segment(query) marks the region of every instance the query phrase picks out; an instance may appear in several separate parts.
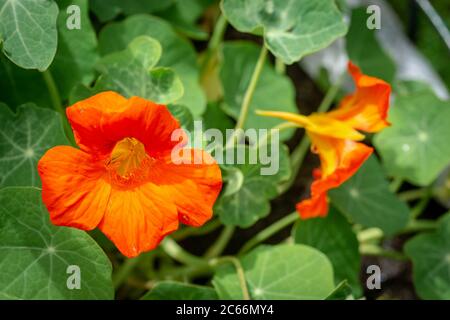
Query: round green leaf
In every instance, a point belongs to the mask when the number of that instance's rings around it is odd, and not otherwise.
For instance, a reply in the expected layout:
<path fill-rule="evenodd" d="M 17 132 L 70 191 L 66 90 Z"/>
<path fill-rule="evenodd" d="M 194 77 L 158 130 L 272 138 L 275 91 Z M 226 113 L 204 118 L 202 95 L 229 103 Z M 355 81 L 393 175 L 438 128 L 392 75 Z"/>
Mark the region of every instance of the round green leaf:
<path fill-rule="evenodd" d="M 359 252 L 359 244 L 350 224 L 336 209 L 331 208 L 328 214 L 325 218 L 319 218 L 304 220 L 299 220 L 295 225 L 293 231 L 293 236 L 296 243 L 308 245 L 317 249 L 324 253 L 330 260 L 335 271 L 335 279 L 338 284 L 346 279 L 353 289 L 354 296 L 360 296 L 362 292 L 359 279 L 361 264 L 361 258 Z"/>
<path fill-rule="evenodd" d="M 294 1 L 288 0 L 222 0 L 222 10 L 228 21 L 239 31 L 259 34 L 263 33 L 266 45 L 273 54 L 288 64 L 298 61 L 304 56 L 325 48 L 338 38 L 346 34 L 347 27 L 342 16 L 333 0 L 298 0 Z"/>
<path fill-rule="evenodd" d="M 98 63 L 97 69 L 102 73 L 95 85 L 94 90 L 98 91 L 111 90 L 116 91 L 127 97 L 138 96 L 160 103 L 168 104 L 175 101 L 183 95 L 183 86 L 177 75 L 171 70 L 167 68 L 155 67 L 161 56 L 162 50 L 158 41 L 146 36 L 139 36 L 132 41 L 125 51 L 115 52 L 103 57 Z"/>
<path fill-rule="evenodd" d="M 386 234 L 390 235 L 402 229 L 407 224 L 409 217 L 409 209 L 406 204 L 398 199 L 389 189 L 388 183 L 381 167 L 375 156 L 371 156 L 361 167 L 356 174 L 338 188 L 330 191 L 329 195 L 333 204 L 353 221 L 361 224 L 367 227 L 377 227 L 383 230 Z"/>
<path fill-rule="evenodd" d="M 215 205 L 214 210 L 224 224 L 239 226 L 243 228 L 249 227 L 262 218 L 268 215 L 270 211 L 270 200 L 276 197 L 279 193 L 277 187 L 278 184 L 288 179 L 290 175 L 290 166 L 287 148 L 283 145 L 273 156 L 273 163 L 271 164 L 274 169 L 278 166 L 278 171 L 272 175 L 263 175 L 260 169 L 269 167 L 271 165 L 264 165 L 259 162 L 251 165 L 250 158 L 250 153 L 256 154 L 260 152 L 253 147 L 247 147 L 240 145 L 234 149 L 234 158 L 239 153 L 245 153 L 246 159 L 245 164 L 235 164 L 239 162 L 235 159 L 234 164 L 224 164 L 225 170 L 224 176 L 228 176 L 228 171 L 232 172 L 234 177 L 228 180 L 227 183 L 235 183 L 236 185 L 230 186 L 226 185 L 223 192 Z M 272 146 L 268 146 L 269 150 Z"/>
<path fill-rule="evenodd" d="M 274 299 L 299 300 L 325 299 L 334 290 L 333 271 L 331 264 L 325 255 L 310 247 L 302 245 L 279 245 L 275 246 L 261 246 L 246 255 L 241 259 L 241 263 L 251 299 L 258 300 Z M 213 278 L 213 282 L 220 299 L 242 299 L 243 297 L 237 274 L 233 265 L 230 264 L 219 268 Z"/>
<path fill-rule="evenodd" d="M 436 232 L 428 234 L 421 234 L 408 241 L 405 246 L 405 252 L 412 259 L 413 265 L 413 274 L 414 284 L 417 291 L 418 295 L 424 299 L 435 299 L 450 300 L 450 214 L 446 214 L 440 221 L 439 229 Z"/>
<path fill-rule="evenodd" d="M 23 68 L 28 69 L 37 69 L 42 71 L 48 68 L 55 56 L 57 44 L 57 37 L 56 22 L 58 14 L 58 8 L 55 2 L 48 0 L 22 0 L 18 1 L 6 0 L 0 0 L 0 43 L 3 43 L 3 52 L 13 62 Z"/>
<path fill-rule="evenodd" d="M 85 232 L 71 228 L 54 226 L 50 223 L 48 213 L 41 200 L 41 192 L 35 188 L 15 188 L 0 189 L 0 294 L 25 299 L 112 299 L 114 294 L 111 278 L 112 267 L 105 254 L 95 242 Z M 79 287 L 72 287 L 77 282 L 69 277 L 75 275 L 74 268 L 78 268 L 80 278 Z"/>
<path fill-rule="evenodd" d="M 223 61 L 220 72 L 220 77 L 223 86 L 225 103 L 223 107 L 228 114 L 236 120 L 239 116 L 242 102 L 258 59 L 260 48 L 253 43 L 241 41 L 226 42 L 223 47 Z M 297 108 L 295 102 L 295 91 L 290 79 L 286 76 L 277 73 L 268 61 L 264 66 L 257 84 L 250 106 L 247 118 L 244 125 L 245 128 L 268 129 L 280 124 L 283 120 L 267 117 L 259 116 L 255 114 L 255 109 L 283 111 L 297 113 Z M 294 130 L 287 130 L 280 133 L 281 140 L 286 140 L 292 136 Z"/>
<path fill-rule="evenodd" d="M 184 88 L 184 93 L 182 97 L 174 102 L 188 107 L 194 116 L 198 116 L 204 111 L 206 104 L 206 99 L 199 83 L 199 75 L 197 67 L 197 58 L 196 53 L 192 45 L 184 39 L 179 36 L 168 23 L 161 19 L 147 15 L 136 15 L 128 18 L 121 22 L 113 23 L 106 26 L 101 32 L 99 38 L 99 45 L 101 54 L 103 55 L 118 51 L 125 49 L 130 42 L 138 36 L 145 35 L 153 38 L 159 41 L 162 47 L 163 55 L 157 65 L 171 68 L 179 76 Z"/>
<path fill-rule="evenodd" d="M 190 284 L 171 281 L 164 281 L 158 283 L 153 287 L 151 291 L 145 294 L 141 299 L 144 300 L 217 300 L 218 297 L 214 289 L 210 287 L 194 285 Z"/>
<path fill-rule="evenodd" d="M 423 186 L 428 185 L 450 164 L 450 145 L 447 140 L 450 135 L 450 101 L 440 101 L 432 92 L 421 89 L 420 91 L 396 97 L 395 103 L 389 114 L 389 120 L 393 125 L 377 134 L 374 140 L 375 145 L 381 156 L 386 167 L 390 174 L 402 177 L 414 184 Z"/>
<path fill-rule="evenodd" d="M 101 22 L 106 22 L 112 20 L 122 13 L 126 15 L 129 15 L 141 13 L 152 13 L 157 12 L 163 10 L 167 8 L 173 4 L 175 0 L 162 0 L 164 1 L 156 0 L 125 0 L 90 0 L 91 6 L 92 11 L 94 12 Z"/>
<path fill-rule="evenodd" d="M 12 113 L 10 109 L 4 104 L 0 104 L 0 187 L 9 186 L 40 186 L 40 180 L 37 171 L 37 162 L 48 149 L 54 146 L 68 144 L 68 141 L 64 133 L 61 116 L 57 113 L 48 109 L 39 108 L 32 104 L 21 105 L 17 109 L 17 114 Z"/>

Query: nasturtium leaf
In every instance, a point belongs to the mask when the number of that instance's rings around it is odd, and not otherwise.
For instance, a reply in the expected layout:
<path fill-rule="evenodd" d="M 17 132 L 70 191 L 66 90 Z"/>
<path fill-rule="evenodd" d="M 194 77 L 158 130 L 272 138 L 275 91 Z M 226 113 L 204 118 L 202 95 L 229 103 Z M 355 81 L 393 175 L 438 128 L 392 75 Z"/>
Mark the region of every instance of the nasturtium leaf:
<path fill-rule="evenodd" d="M 222 11 L 229 21 L 238 31 L 257 34 L 263 34 L 266 45 L 273 54 L 288 64 L 298 61 L 304 56 L 320 50 L 328 46 L 336 39 L 345 35 L 347 31 L 347 25 L 333 0 L 298 0 L 294 1 L 288 0 L 222 0 Z"/>
<path fill-rule="evenodd" d="M 22 299 L 112 299 L 114 293 L 111 278 L 112 267 L 107 257 L 93 239 L 84 232 L 73 228 L 59 227 L 52 225 L 49 220 L 49 215 L 42 202 L 40 189 L 32 187 L 11 187 L 0 190 L 0 293 Z M 74 289 L 72 285 L 76 286 L 79 275 L 79 289 Z"/>
<path fill-rule="evenodd" d="M 0 0 L 0 43 L 2 43 L 2 51 L 11 61 L 23 68 L 28 69 L 37 69 L 41 71 L 46 70 L 51 63 L 56 53 L 57 41 L 57 37 L 56 22 L 58 14 L 58 8 L 55 2 L 51 0 L 22 0 L 18 1 L 8 0 Z"/>
<path fill-rule="evenodd" d="M 158 283 L 153 287 L 151 291 L 145 294 L 141 299 L 144 300 L 217 300 L 218 298 L 217 294 L 213 288 L 209 287 L 190 284 L 178 282 L 170 281 L 163 281 Z"/>
<path fill-rule="evenodd" d="M 261 246 L 247 254 L 240 259 L 251 299 L 256 300 L 277 299 L 296 300 L 325 299 L 334 290 L 333 271 L 332 265 L 325 255 L 313 248 L 307 246 L 295 244 L 284 244 L 275 246 Z M 233 264 L 227 264 L 217 269 L 213 279 L 213 284 L 218 294 L 220 299 L 242 299 L 243 295 L 237 273 Z"/>
<path fill-rule="evenodd" d="M 23 69 L 16 65 L 3 55 L 0 52 L 0 101 L 7 104 L 12 107 L 18 106 L 32 101 L 42 107 L 49 107 L 52 105 L 48 89 L 44 81 L 42 72 L 32 69 Z"/>
<path fill-rule="evenodd" d="M 346 37 L 346 42 L 347 50 L 350 60 L 361 68 L 364 73 L 380 78 L 388 82 L 392 81 L 394 77 L 396 69 L 395 64 L 391 58 L 387 55 L 379 44 L 375 35 L 376 29 L 374 31 L 362 26 L 366 26 L 368 17 L 365 7 L 355 9 L 352 11 L 350 28 Z"/>
<path fill-rule="evenodd" d="M 443 101 L 438 98 L 430 91 L 419 90 L 419 92 L 397 96 L 394 105 L 390 111 L 388 119 L 393 125 L 377 134 L 374 140 L 374 144 L 381 155 L 384 164 L 390 174 L 402 177 L 414 184 L 423 186 L 429 185 L 450 162 L 450 145 L 448 141 L 450 134 L 450 101 Z"/>
<path fill-rule="evenodd" d="M 32 104 L 25 104 L 18 107 L 15 115 L 5 104 L 0 104 L 0 187 L 11 186 L 40 186 L 40 181 L 37 170 L 37 162 L 48 149 L 56 145 L 62 145 L 69 143 L 64 133 L 61 116 L 57 113 L 49 109 L 39 108 Z"/>
<path fill-rule="evenodd" d="M 138 96 L 160 103 L 168 104 L 175 101 L 183 95 L 183 86 L 177 75 L 170 69 L 156 66 L 161 56 L 162 50 L 158 41 L 146 36 L 139 36 L 132 41 L 124 51 L 115 52 L 101 58 L 97 66 L 97 68 L 101 74 L 95 85 L 94 90 L 99 91 L 111 90 L 116 91 L 127 97 Z"/>
<path fill-rule="evenodd" d="M 226 130 L 234 127 L 235 126 L 234 122 L 223 110 L 220 106 L 220 103 L 209 103 L 206 110 L 202 116 L 202 120 L 206 129 L 212 128 L 220 130 L 226 136 Z"/>
<path fill-rule="evenodd" d="M 95 32 L 89 19 L 88 10 L 88 0 L 59 0 L 58 5 L 60 10 L 58 18 L 58 49 L 50 70 L 55 80 L 62 99 L 68 98 L 69 93 L 73 86 L 80 82 L 87 85 L 94 80 L 94 67 L 99 57 L 97 46 L 97 40 Z M 71 5 L 78 6 L 80 14 L 78 18 L 76 11 L 67 10 Z M 77 18 L 81 19 L 79 27 L 75 24 Z"/>
<path fill-rule="evenodd" d="M 325 300 L 345 300 L 353 298 L 352 292 L 352 288 L 349 284 L 347 280 L 343 280 L 345 281 L 340 282 L 335 289 Z"/>
<path fill-rule="evenodd" d="M 238 119 L 242 103 L 259 55 L 260 48 L 253 43 L 241 41 L 226 42 L 223 47 L 223 62 L 220 72 L 220 78 L 222 82 L 224 93 L 224 109 L 232 118 Z M 245 128 L 268 129 L 283 122 L 283 120 L 267 117 L 263 117 L 255 114 L 255 109 L 283 111 L 297 113 L 295 101 L 295 91 L 289 77 L 277 73 L 268 61 L 264 66 L 257 84 L 244 126 Z M 284 140 L 292 136 L 294 130 L 287 130 L 280 133 L 280 138 Z"/>
<path fill-rule="evenodd" d="M 179 36 L 169 24 L 163 20 L 159 18 L 146 15 L 136 15 L 128 18 L 123 21 L 109 24 L 100 32 L 99 43 L 100 53 L 103 55 L 118 51 L 124 50 L 132 40 L 139 36 L 145 35 L 153 38 L 159 41 L 162 47 L 163 54 L 157 65 L 171 68 L 180 78 L 184 88 L 184 95 L 174 103 L 186 105 L 195 117 L 200 115 L 204 111 L 206 104 L 206 99 L 199 83 L 199 75 L 197 65 L 197 58 L 196 53 L 192 45 L 187 41 Z"/>
<path fill-rule="evenodd" d="M 176 0 L 125 0 L 90 0 L 91 9 L 99 19 L 102 22 L 106 22 L 112 20 L 116 17 L 121 14 L 129 15 L 141 13 L 154 13 L 165 9 L 171 6 Z"/>
<path fill-rule="evenodd" d="M 407 242 L 404 249 L 407 255 L 412 259 L 413 265 L 413 279 L 416 290 L 419 296 L 424 299 L 429 299 L 450 300 L 450 214 L 446 214 L 439 222 L 439 227 L 434 233 L 422 234 L 416 236 Z"/>
<path fill-rule="evenodd" d="M 198 19 L 203 14 L 207 7 L 213 4 L 217 0 L 175 0 L 172 6 L 163 11 L 158 12 L 157 15 L 168 21 L 172 24 L 181 32 L 194 39 L 203 40 L 208 39 L 208 33 L 196 25 Z"/>
<path fill-rule="evenodd" d="M 382 169 L 378 161 L 375 156 L 371 156 L 361 167 L 356 174 L 338 188 L 330 191 L 329 194 L 332 202 L 340 211 L 346 215 L 353 221 L 367 227 L 377 227 L 383 230 L 386 234 L 390 235 L 402 229 L 407 224 L 409 217 L 409 210 L 406 204 L 398 199 L 389 189 L 389 186 Z"/>
<path fill-rule="evenodd" d="M 194 125 L 194 120 L 192 115 L 188 108 L 182 105 L 174 104 L 169 104 L 167 107 L 173 116 L 178 120 L 181 127 L 188 131 L 193 129 Z"/>
<path fill-rule="evenodd" d="M 332 207 L 326 218 L 317 218 L 305 220 L 299 220 L 296 224 L 293 230 L 293 236 L 296 243 L 308 245 L 317 249 L 324 253 L 330 260 L 333 265 L 336 283 L 340 283 L 346 279 L 351 286 L 355 296 L 360 296 L 362 292 L 359 279 L 361 260 L 359 252 L 359 244 L 350 224 L 345 217 Z"/>
<path fill-rule="evenodd" d="M 214 212 L 219 215 L 222 222 L 227 225 L 234 225 L 244 228 L 249 227 L 262 218 L 268 215 L 270 211 L 270 200 L 276 197 L 278 194 L 277 184 L 287 180 L 291 173 L 288 152 L 286 146 L 281 146 L 272 150 L 272 145 L 262 147 L 268 150 L 269 159 L 265 159 L 263 164 L 259 157 L 262 154 L 261 149 L 240 145 L 232 149 L 234 154 L 230 152 L 231 148 L 225 149 L 224 156 L 224 163 L 228 153 L 234 160 L 223 164 L 223 166 L 239 172 L 234 172 L 233 175 L 239 178 L 228 179 L 227 184 L 223 189 L 229 191 L 222 194 L 216 203 L 214 208 Z M 243 164 L 239 164 L 237 158 L 238 153 L 246 156 Z M 251 154 L 257 155 L 255 161 L 251 160 Z M 239 184 L 237 186 L 228 186 L 229 183 Z"/>

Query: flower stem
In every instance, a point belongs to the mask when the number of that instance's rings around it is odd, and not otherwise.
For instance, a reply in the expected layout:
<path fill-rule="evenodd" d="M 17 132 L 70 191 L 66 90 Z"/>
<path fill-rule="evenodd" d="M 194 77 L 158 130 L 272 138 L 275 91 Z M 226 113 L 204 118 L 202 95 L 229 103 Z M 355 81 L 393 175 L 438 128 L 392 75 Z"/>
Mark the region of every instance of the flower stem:
<path fill-rule="evenodd" d="M 391 192 L 395 192 L 394 193 L 398 191 L 402 185 L 404 181 L 403 178 L 397 177 L 393 179 L 389 186 L 389 190 L 390 188 Z"/>
<path fill-rule="evenodd" d="M 283 61 L 279 58 L 276 58 L 275 61 L 275 69 L 278 74 L 285 74 L 286 70 L 286 66 Z"/>
<path fill-rule="evenodd" d="M 216 23 L 210 40 L 204 58 L 201 63 L 200 69 L 200 73 L 202 77 L 210 65 L 213 56 L 217 50 L 222 40 L 227 26 L 227 22 L 226 18 L 221 14 Z"/>
<path fill-rule="evenodd" d="M 428 189 L 427 188 L 423 188 L 421 189 L 417 189 L 405 191 L 398 194 L 399 199 L 403 201 L 412 201 L 421 198 L 428 193 Z"/>
<path fill-rule="evenodd" d="M 249 84 L 246 91 L 243 99 L 239 116 L 235 129 L 243 129 L 248 113 L 251 102 L 260 76 L 267 56 L 267 48 L 263 45 L 258 59 L 254 70 Z"/>
<path fill-rule="evenodd" d="M 388 258 L 396 260 L 408 260 L 408 258 L 403 254 L 399 252 L 391 250 L 386 250 L 382 248 L 377 245 L 367 244 L 365 244 L 360 246 L 360 253 L 363 255 L 375 256 L 379 256 Z"/>
<path fill-rule="evenodd" d="M 204 225 L 203 227 L 199 228 L 191 227 L 187 227 L 176 232 L 172 234 L 172 238 L 177 241 L 179 241 L 186 238 L 190 236 L 198 236 L 207 234 L 215 230 L 221 226 L 221 223 L 219 219 L 216 219 Z"/>
<path fill-rule="evenodd" d="M 254 247 L 258 244 L 264 241 L 272 236 L 281 230 L 297 221 L 299 217 L 297 211 L 291 213 L 274 223 L 269 226 L 258 233 L 252 238 L 244 244 L 238 254 L 241 255 L 245 253 Z"/>
<path fill-rule="evenodd" d="M 408 233 L 413 233 L 423 231 L 431 231 L 436 229 L 438 225 L 437 221 L 429 220 L 421 220 L 417 219 L 419 220 L 412 220 L 401 232 L 401 234 Z"/>
<path fill-rule="evenodd" d="M 126 259 L 125 261 L 114 275 L 112 280 L 115 289 L 119 288 L 123 282 L 124 281 L 125 281 L 131 272 L 142 259 L 144 255 L 140 255 L 140 256 L 134 258 Z"/>
<path fill-rule="evenodd" d="M 225 226 L 216 241 L 207 251 L 204 256 L 204 257 L 208 259 L 213 258 L 220 256 L 226 247 L 228 243 L 232 237 L 235 230 L 235 226 Z"/>
<path fill-rule="evenodd" d="M 219 264 L 226 263 L 228 262 L 233 264 L 236 269 L 239 281 L 243 296 L 243 300 L 251 300 L 250 297 L 245 277 L 245 275 L 244 271 L 240 262 L 237 258 L 230 256 L 227 256 L 223 257 L 211 260 L 210 264 L 214 267 L 218 265 Z"/>
<path fill-rule="evenodd" d="M 174 240 L 167 236 L 160 244 L 166 254 L 175 260 L 190 266 L 201 267 L 208 266 L 208 262 L 205 260 L 189 253 L 180 246 Z"/>
<path fill-rule="evenodd" d="M 71 128 L 66 116 L 65 111 L 63 107 L 61 102 L 61 98 L 57 87 L 52 75 L 48 69 L 41 73 L 45 82 L 50 95 L 51 102 L 55 111 L 61 114 L 63 121 L 63 125 L 66 135 L 73 144 L 75 144 L 75 142 Z"/>

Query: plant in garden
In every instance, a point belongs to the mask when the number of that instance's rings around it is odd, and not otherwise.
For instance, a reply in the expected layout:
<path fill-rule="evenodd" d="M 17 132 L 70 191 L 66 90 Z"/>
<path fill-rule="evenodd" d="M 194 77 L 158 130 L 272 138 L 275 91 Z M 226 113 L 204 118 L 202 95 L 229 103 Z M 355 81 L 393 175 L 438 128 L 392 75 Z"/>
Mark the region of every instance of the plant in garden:
<path fill-rule="evenodd" d="M 450 134 L 450 104 L 425 83 L 401 80 L 398 64 L 385 50 L 374 30 L 366 28 L 366 7 L 355 8 L 345 1 L 323 0 L 176 0 L 164 1 L 44 0 L 0 1 L 0 299 L 329 299 L 390 298 L 390 283 L 401 277 L 415 284 L 406 288 L 412 297 L 427 299 L 450 299 L 450 234 L 448 209 L 450 150 L 447 138 Z M 368 265 L 381 267 L 380 290 L 371 291 L 366 282 Z M 348 64 L 349 77 L 343 68 L 330 69 L 329 51 L 340 55 Z M 399 272 L 393 276 L 383 269 L 394 262 Z M 69 29 L 67 19 L 78 23 Z M 295 133 L 298 128 L 305 129 L 303 136 Z"/>

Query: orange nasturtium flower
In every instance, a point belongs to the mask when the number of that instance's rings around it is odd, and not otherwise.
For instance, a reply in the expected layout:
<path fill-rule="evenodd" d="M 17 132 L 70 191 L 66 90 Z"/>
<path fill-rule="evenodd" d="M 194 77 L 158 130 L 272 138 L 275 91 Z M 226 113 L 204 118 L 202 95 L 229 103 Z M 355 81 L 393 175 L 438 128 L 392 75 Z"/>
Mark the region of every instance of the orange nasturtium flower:
<path fill-rule="evenodd" d="M 359 142 L 365 138 L 358 130 L 369 132 L 377 132 L 390 125 L 386 120 L 389 106 L 389 100 L 391 88 L 389 84 L 379 79 L 362 74 L 358 67 L 349 62 L 348 69 L 353 78 L 356 85 L 355 93 L 344 98 L 336 110 L 325 113 L 314 113 L 309 116 L 273 111 L 257 111 L 260 115 L 280 118 L 291 122 L 305 129 L 312 143 L 312 151 L 320 156 L 321 168 L 313 171 L 314 180 L 311 186 L 311 198 L 299 202 L 296 207 L 300 215 L 304 219 L 328 215 L 328 204 L 327 191 L 337 187 L 351 177 L 371 154 L 374 149 Z"/>
<path fill-rule="evenodd" d="M 221 189 L 222 182 L 220 169 L 212 157 L 202 150 L 184 149 L 183 157 L 192 157 L 191 161 L 185 161 L 181 164 L 175 164 L 171 158 L 171 151 L 181 141 L 172 141 L 171 136 L 173 131 L 180 128 L 179 124 L 166 107 L 138 97 L 127 99 L 114 92 L 103 92 L 73 105 L 66 110 L 79 149 L 68 146 L 58 146 L 48 150 L 38 163 L 38 169 L 42 182 L 42 198 L 50 214 L 51 221 L 56 225 L 74 227 L 85 230 L 90 230 L 98 227 L 106 236 L 110 238 L 124 255 L 132 257 L 142 252 L 155 248 L 164 237 L 178 228 L 179 222 L 193 226 L 200 226 L 211 218 L 213 205 Z"/>

